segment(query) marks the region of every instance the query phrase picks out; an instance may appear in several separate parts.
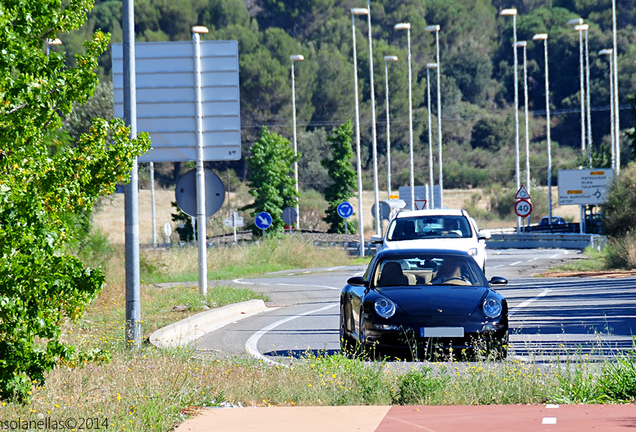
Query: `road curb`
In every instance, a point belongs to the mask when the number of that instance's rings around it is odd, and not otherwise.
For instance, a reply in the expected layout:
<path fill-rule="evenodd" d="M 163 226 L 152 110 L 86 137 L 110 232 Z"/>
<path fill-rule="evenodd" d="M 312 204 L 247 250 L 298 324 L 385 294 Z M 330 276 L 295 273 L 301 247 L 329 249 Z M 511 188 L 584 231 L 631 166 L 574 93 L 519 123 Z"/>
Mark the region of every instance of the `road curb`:
<path fill-rule="evenodd" d="M 184 346 L 210 332 L 218 329 L 238 320 L 252 316 L 268 309 L 263 300 L 257 299 L 229 305 L 202 312 L 157 330 L 150 335 L 149 342 L 153 345 L 159 348 L 170 348 Z"/>

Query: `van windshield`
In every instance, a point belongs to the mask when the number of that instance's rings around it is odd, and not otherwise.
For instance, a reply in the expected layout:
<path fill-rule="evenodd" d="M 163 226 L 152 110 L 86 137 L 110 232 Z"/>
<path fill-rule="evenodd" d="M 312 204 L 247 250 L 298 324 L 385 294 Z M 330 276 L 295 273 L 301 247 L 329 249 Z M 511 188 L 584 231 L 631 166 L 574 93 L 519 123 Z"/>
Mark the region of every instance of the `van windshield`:
<path fill-rule="evenodd" d="M 390 241 L 395 241 L 440 238 L 468 238 L 472 237 L 472 230 L 469 222 L 467 218 L 463 216 L 438 215 L 436 216 L 425 216 L 398 218 L 394 219 L 389 228 L 387 238 Z"/>

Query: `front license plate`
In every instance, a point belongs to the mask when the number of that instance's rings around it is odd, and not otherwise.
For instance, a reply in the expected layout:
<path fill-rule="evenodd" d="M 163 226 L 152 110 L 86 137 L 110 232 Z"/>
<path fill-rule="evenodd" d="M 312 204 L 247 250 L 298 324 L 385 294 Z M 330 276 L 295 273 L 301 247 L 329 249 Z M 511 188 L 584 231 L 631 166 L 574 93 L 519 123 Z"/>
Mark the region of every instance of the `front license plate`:
<path fill-rule="evenodd" d="M 420 336 L 425 338 L 442 337 L 464 337 L 464 327 L 422 327 L 421 329 Z"/>

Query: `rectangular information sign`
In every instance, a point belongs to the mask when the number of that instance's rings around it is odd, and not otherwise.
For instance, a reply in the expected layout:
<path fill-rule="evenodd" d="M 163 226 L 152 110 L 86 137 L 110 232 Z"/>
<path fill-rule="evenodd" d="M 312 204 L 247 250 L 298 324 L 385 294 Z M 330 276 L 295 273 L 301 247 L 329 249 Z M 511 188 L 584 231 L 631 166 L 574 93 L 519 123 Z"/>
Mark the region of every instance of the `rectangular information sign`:
<path fill-rule="evenodd" d="M 138 158 L 140 162 L 176 162 L 196 160 L 196 125 L 194 48 L 193 42 L 149 42 L 135 44 L 136 72 L 137 128 L 150 134 L 152 147 L 149 153 Z M 201 91 L 202 95 L 204 160 L 211 161 L 240 160 L 241 155 L 240 103 L 238 41 L 202 41 L 200 45 L 201 51 Z M 112 53 L 115 117 L 123 117 L 123 44 L 113 44 Z"/>
<path fill-rule="evenodd" d="M 563 170 L 558 170 L 558 181 L 559 205 L 599 205 L 604 203 L 606 199 L 606 193 L 614 178 L 614 173 L 613 169 L 607 168 L 599 168 L 597 169 Z"/>

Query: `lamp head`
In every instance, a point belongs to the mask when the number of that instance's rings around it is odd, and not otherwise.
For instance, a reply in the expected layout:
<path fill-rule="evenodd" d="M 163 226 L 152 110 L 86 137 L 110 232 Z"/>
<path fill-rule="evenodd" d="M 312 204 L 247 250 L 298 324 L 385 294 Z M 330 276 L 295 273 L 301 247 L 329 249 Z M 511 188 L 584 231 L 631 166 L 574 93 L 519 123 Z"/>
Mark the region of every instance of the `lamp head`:
<path fill-rule="evenodd" d="M 580 25 L 584 23 L 584 20 L 581 18 L 574 18 L 576 19 L 572 19 L 567 22 L 568 25 Z"/>
<path fill-rule="evenodd" d="M 426 27 L 425 28 L 424 30 L 428 32 L 436 32 L 440 31 L 441 28 L 440 25 L 430 25 Z"/>
<path fill-rule="evenodd" d="M 398 57 L 396 56 L 384 56 L 384 61 L 387 62 L 391 61 L 395 62 L 398 61 Z"/>
<path fill-rule="evenodd" d="M 302 61 L 304 60 L 304 56 L 302 55 L 290 55 L 290 60 L 293 62 L 298 61 Z"/>
<path fill-rule="evenodd" d="M 589 27 L 590 26 L 586 24 L 582 24 L 580 25 L 576 25 L 574 28 L 575 31 L 587 31 Z"/>
<path fill-rule="evenodd" d="M 394 26 L 394 30 L 410 30 L 411 26 L 411 24 L 409 23 L 399 23 Z"/>
<path fill-rule="evenodd" d="M 546 33 L 538 33 L 540 34 L 535 34 L 532 39 L 533 40 L 547 40 L 548 38 L 548 34 Z"/>
<path fill-rule="evenodd" d="M 436 63 L 428 63 L 426 66 L 427 69 L 436 69 L 438 68 L 438 64 Z"/>
<path fill-rule="evenodd" d="M 512 16 L 517 15 L 517 9 L 515 8 L 510 8 L 506 9 L 503 9 L 500 13 L 501 16 Z"/>
<path fill-rule="evenodd" d="M 352 8 L 351 10 L 351 14 L 355 16 L 368 15 L 369 13 L 368 9 L 366 8 Z"/>
<path fill-rule="evenodd" d="M 525 41 L 519 41 L 512 45 L 516 48 L 526 48 L 527 46 L 527 42 Z"/>
<path fill-rule="evenodd" d="M 203 26 L 193 26 L 191 29 L 192 33 L 199 34 L 205 34 L 209 33 L 209 31 L 207 27 Z"/>
<path fill-rule="evenodd" d="M 46 43 L 49 45 L 61 45 L 62 43 L 62 41 L 58 38 L 54 39 L 47 39 Z"/>
<path fill-rule="evenodd" d="M 613 49 L 603 49 L 598 52 L 599 55 L 612 55 L 613 53 Z"/>

